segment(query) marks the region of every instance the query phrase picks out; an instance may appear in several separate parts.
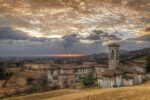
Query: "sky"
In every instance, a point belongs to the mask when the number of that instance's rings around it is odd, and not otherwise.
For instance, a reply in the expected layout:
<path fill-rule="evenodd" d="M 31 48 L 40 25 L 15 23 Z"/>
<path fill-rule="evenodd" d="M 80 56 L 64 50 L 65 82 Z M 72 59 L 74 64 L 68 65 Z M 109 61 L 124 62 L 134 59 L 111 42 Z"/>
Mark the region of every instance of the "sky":
<path fill-rule="evenodd" d="M 121 45 L 121 49 L 130 50 L 135 50 L 150 47 L 150 0 L 0 0 L 0 56 L 36 56 L 66 54 L 84 55 L 89 54 L 105 52 L 108 50 L 107 45 L 110 43 L 116 42 Z"/>

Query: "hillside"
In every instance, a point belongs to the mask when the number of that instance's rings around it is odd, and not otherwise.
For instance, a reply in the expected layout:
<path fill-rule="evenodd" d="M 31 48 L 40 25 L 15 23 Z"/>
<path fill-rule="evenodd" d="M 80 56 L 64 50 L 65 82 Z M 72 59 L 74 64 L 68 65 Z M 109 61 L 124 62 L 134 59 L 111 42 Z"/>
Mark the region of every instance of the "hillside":
<path fill-rule="evenodd" d="M 71 94 L 58 97 L 51 98 L 49 99 L 45 99 L 48 100 L 149 100 L 150 96 L 150 82 L 149 82 L 142 85 L 130 87 L 113 88 L 111 89 L 100 89 L 85 91 L 78 93 Z"/>
<path fill-rule="evenodd" d="M 19 97 L 10 99 L 5 99 L 8 100 L 149 100 L 150 96 L 150 81 L 145 83 L 144 84 L 130 87 L 111 88 L 107 89 L 95 88 L 85 89 L 80 91 L 70 90 L 59 90 L 43 93 L 34 94 L 32 95 Z"/>
<path fill-rule="evenodd" d="M 58 90 L 42 93 L 38 93 L 25 96 L 15 97 L 10 98 L 5 100 L 149 100 L 150 96 L 150 81 L 149 81 L 140 85 L 129 87 L 110 88 L 106 89 L 101 89 L 100 87 L 96 87 L 88 88 L 81 90 L 65 89 Z M 135 57 L 134 59 L 130 60 L 130 62 L 139 63 L 146 63 L 146 56 L 141 56 L 143 57 Z M 29 75 L 32 76 L 34 75 Z"/>

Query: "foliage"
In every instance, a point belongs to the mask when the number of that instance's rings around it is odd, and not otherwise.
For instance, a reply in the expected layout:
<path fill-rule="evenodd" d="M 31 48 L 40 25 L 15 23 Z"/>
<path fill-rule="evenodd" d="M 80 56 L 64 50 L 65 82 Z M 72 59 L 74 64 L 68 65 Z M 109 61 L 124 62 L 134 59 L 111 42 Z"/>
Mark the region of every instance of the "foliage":
<path fill-rule="evenodd" d="M 73 88 L 76 89 L 82 89 L 86 86 L 82 83 L 77 83 L 73 85 Z"/>
<path fill-rule="evenodd" d="M 95 84 L 95 77 L 94 79 L 93 75 L 88 75 L 88 76 L 82 79 L 82 81 L 85 86 L 89 86 Z"/>
<path fill-rule="evenodd" d="M 150 72 L 150 55 L 148 55 L 147 58 L 147 62 L 146 71 L 149 72 Z"/>
<path fill-rule="evenodd" d="M 27 82 L 28 84 L 32 84 L 34 80 L 33 78 L 29 77 L 28 79 L 27 77 Z"/>
<path fill-rule="evenodd" d="M 0 66 L 0 80 L 3 79 L 4 79 L 8 76 L 7 75 L 5 72 L 6 69 L 4 67 Z"/>
<path fill-rule="evenodd" d="M 29 86 L 30 86 L 33 91 L 41 90 L 45 88 L 46 86 L 47 88 L 47 79 L 44 77 L 43 77 L 39 79 L 35 79 L 29 78 L 27 80 Z"/>

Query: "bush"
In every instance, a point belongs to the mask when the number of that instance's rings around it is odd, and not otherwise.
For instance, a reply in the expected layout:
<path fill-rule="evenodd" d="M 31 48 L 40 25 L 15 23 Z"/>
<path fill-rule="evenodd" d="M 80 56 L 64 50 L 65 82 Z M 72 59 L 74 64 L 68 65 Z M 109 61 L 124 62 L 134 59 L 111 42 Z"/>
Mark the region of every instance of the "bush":
<path fill-rule="evenodd" d="M 77 83 L 73 85 L 73 88 L 76 89 L 81 89 L 85 88 L 85 85 L 82 83 Z"/>
<path fill-rule="evenodd" d="M 28 79 L 27 77 L 27 82 L 29 85 L 33 83 L 34 79 L 30 77 Z"/>
<path fill-rule="evenodd" d="M 33 91 L 42 90 L 44 90 L 47 86 L 47 79 L 43 77 L 39 79 L 35 79 L 29 78 L 27 80 L 28 84 Z"/>
<path fill-rule="evenodd" d="M 5 72 L 6 68 L 2 66 L 0 66 L 0 81 L 2 79 L 6 79 L 7 78 L 7 74 Z"/>
<path fill-rule="evenodd" d="M 85 78 L 83 82 L 85 86 L 89 86 L 94 84 L 95 82 L 95 80 L 91 78 Z"/>
<path fill-rule="evenodd" d="M 149 74 L 150 70 L 150 55 L 148 55 L 147 58 L 147 63 L 146 70 Z"/>
<path fill-rule="evenodd" d="M 82 79 L 81 78 L 81 82 L 86 86 L 90 86 L 95 84 L 96 80 L 93 76 L 94 75 L 90 75 L 86 77 Z"/>

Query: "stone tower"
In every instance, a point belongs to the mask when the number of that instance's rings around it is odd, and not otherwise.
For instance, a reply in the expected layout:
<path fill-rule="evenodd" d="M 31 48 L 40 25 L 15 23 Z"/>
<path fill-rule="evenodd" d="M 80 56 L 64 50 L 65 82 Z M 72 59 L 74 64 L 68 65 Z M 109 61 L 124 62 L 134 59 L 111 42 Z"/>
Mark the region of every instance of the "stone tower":
<path fill-rule="evenodd" d="M 113 43 L 113 44 L 108 45 L 109 51 L 109 67 L 108 65 L 109 69 L 114 70 L 118 68 L 119 66 L 119 47 L 121 47 L 117 44 Z"/>

